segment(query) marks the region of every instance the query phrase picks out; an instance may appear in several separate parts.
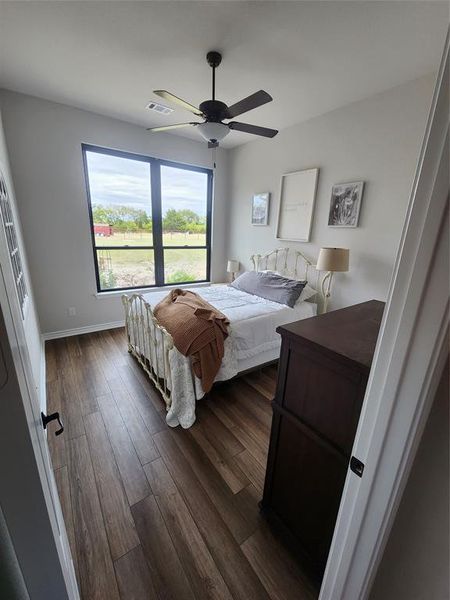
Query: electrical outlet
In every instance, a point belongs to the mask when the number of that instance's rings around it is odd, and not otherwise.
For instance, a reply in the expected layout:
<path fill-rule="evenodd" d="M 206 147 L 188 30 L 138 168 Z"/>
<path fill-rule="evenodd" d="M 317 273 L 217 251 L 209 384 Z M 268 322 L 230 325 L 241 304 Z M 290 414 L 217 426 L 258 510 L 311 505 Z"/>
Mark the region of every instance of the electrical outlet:
<path fill-rule="evenodd" d="M 67 310 L 67 315 L 70 316 L 76 316 L 76 308 L 74 307 L 68 307 Z"/>

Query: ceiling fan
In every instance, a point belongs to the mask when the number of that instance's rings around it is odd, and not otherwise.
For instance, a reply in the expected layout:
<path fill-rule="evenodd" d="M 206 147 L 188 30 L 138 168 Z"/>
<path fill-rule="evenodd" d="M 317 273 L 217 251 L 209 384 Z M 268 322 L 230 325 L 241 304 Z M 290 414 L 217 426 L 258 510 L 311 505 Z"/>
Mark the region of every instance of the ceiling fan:
<path fill-rule="evenodd" d="M 208 142 L 208 147 L 215 149 L 224 138 L 231 130 L 235 130 L 270 138 L 274 137 L 279 130 L 233 121 L 224 124 L 224 120 L 233 119 L 242 114 L 272 101 L 272 97 L 265 91 L 261 90 L 228 107 L 225 103 L 215 99 L 215 70 L 220 64 L 222 60 L 221 54 L 216 51 L 209 51 L 206 57 L 208 63 L 212 69 L 212 99 L 202 102 L 198 108 L 165 90 L 154 90 L 155 94 L 169 101 L 182 107 L 197 116 L 203 118 L 204 122 L 190 122 L 151 128 L 146 129 L 153 132 L 160 132 L 192 126 L 196 127 L 200 133 Z"/>

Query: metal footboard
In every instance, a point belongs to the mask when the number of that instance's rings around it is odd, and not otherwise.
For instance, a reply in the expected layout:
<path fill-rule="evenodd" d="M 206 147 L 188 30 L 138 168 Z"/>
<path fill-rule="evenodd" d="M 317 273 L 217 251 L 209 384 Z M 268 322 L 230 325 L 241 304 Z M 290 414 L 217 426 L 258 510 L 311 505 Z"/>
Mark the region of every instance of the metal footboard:
<path fill-rule="evenodd" d="M 171 393 L 172 385 L 169 358 L 169 352 L 174 346 L 172 337 L 165 328 L 160 325 L 154 315 L 151 307 L 140 294 L 123 295 L 122 300 L 125 311 L 125 322 L 128 345 L 128 350 L 138 361 L 162 396 L 168 410 L 171 404 Z"/>

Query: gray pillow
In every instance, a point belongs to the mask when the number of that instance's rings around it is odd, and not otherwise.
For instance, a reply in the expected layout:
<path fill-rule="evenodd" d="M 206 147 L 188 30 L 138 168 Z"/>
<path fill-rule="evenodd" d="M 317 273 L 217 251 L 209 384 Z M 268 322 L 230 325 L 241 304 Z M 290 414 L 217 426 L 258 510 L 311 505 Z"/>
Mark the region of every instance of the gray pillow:
<path fill-rule="evenodd" d="M 302 291 L 305 286 L 306 282 L 289 279 L 274 273 L 250 271 L 242 274 L 230 284 L 234 288 L 293 308 Z"/>

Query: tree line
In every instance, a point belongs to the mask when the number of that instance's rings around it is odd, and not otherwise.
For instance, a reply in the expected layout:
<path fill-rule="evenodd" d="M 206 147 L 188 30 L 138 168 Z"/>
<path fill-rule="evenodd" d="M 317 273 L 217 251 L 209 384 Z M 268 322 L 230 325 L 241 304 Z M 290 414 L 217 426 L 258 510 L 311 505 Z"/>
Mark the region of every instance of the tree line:
<path fill-rule="evenodd" d="M 144 231 L 152 232 L 152 218 L 143 210 L 121 205 L 115 206 L 94 205 L 92 211 L 94 224 L 106 224 L 112 226 L 116 232 Z M 206 218 L 188 209 L 177 210 L 169 208 L 163 217 L 162 224 L 164 232 L 206 233 Z"/>

